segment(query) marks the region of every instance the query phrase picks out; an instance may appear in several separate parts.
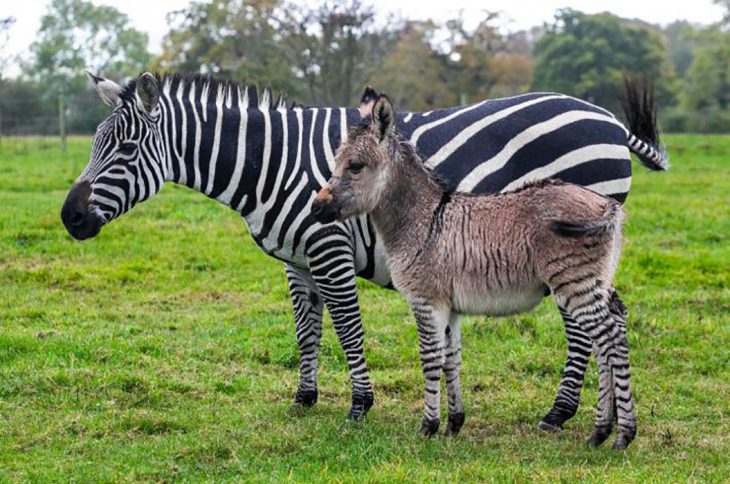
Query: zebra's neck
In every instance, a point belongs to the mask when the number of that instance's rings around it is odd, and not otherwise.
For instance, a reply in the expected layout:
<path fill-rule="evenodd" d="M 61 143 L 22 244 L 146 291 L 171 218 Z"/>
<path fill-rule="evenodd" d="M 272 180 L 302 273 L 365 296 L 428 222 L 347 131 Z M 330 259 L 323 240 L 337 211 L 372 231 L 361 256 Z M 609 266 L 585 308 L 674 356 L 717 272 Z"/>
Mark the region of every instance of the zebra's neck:
<path fill-rule="evenodd" d="M 312 224 L 303 222 L 309 213 L 309 202 L 316 191 L 329 177 L 334 161 L 334 150 L 346 132 L 347 124 L 357 121 L 356 109 L 332 108 L 287 109 L 283 104 L 272 101 L 269 91 L 264 91 L 259 99 L 255 90 L 228 84 L 212 85 L 204 83 L 196 86 L 194 80 L 164 83 L 160 104 L 163 113 L 160 123 L 167 154 L 166 179 L 199 191 L 238 212 L 244 217 L 255 240 L 266 252 L 290 261 L 301 248 L 298 243 Z"/>

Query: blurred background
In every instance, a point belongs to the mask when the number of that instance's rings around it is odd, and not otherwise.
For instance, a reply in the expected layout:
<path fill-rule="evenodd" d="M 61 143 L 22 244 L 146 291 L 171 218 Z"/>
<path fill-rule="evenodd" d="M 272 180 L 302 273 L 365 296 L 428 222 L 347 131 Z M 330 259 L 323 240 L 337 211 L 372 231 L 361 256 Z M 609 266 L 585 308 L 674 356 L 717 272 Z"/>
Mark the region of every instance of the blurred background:
<path fill-rule="evenodd" d="M 145 70 L 207 73 L 234 80 L 270 86 L 302 104 L 355 106 L 366 82 L 391 95 L 400 110 L 425 110 L 540 89 L 570 94 L 619 112 L 623 72 L 654 81 L 663 130 L 670 132 L 730 133 L 730 0 L 700 0 L 671 7 L 665 2 L 633 2 L 573 1 L 573 8 L 560 7 L 561 2 L 455 2 L 431 6 L 399 1 L 400 11 L 384 0 L 325 1 L 251 0 L 171 1 L 127 6 L 128 2 L 74 0 L 28 1 L 13 6 L 6 3 L 0 13 L 0 136 L 21 135 L 91 134 L 107 111 L 88 86 L 82 71 L 86 68 L 122 83 Z"/>

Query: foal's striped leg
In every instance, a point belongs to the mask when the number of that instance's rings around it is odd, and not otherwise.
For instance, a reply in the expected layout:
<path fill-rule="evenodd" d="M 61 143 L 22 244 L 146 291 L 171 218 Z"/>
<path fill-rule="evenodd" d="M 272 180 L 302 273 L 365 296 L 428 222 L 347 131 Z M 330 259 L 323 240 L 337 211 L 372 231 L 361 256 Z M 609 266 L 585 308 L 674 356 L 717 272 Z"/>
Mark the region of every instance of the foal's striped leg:
<path fill-rule="evenodd" d="M 425 394 L 424 413 L 420 433 L 425 436 L 435 435 L 440 425 L 440 381 L 442 370 L 444 364 L 445 334 L 449 319 L 450 311 L 446 309 L 437 309 L 426 299 L 415 298 L 408 302 L 415 317 L 418 331 L 420 360 L 425 379 Z"/>
<path fill-rule="evenodd" d="M 443 369 L 447 386 L 448 408 L 449 412 L 448 417 L 448 425 L 446 431 L 446 435 L 457 435 L 462 427 L 465 418 L 461 394 L 460 381 L 461 349 L 460 326 L 458 313 L 451 313 L 446 331 L 446 348 L 445 363 Z"/>
<path fill-rule="evenodd" d="M 613 448 L 624 449 L 634 439 L 636 431 L 636 422 L 633 401 L 630 388 L 630 379 L 627 342 L 625 332 L 620 323 L 615 320 L 611 313 L 611 293 L 603 289 L 598 281 L 588 287 L 596 287 L 592 292 L 585 291 L 564 297 L 566 306 L 574 319 L 591 338 L 595 346 L 601 373 L 599 380 L 599 401 L 594 430 L 588 442 L 597 446 L 609 436 L 612 427 L 614 415 L 614 403 L 618 421 L 619 433 Z"/>
<path fill-rule="evenodd" d="M 318 287 L 307 270 L 297 268 L 287 264 L 286 271 L 290 293 L 294 310 L 296 337 L 300 353 L 300 362 L 299 383 L 295 398 L 295 405 L 311 406 L 315 404 L 318 398 L 317 379 L 318 359 L 322 329 L 323 302 Z"/>
<path fill-rule="evenodd" d="M 590 338 L 563 307 L 559 307 L 560 312 L 563 319 L 568 347 L 567 359 L 556 397 L 551 409 L 542 419 L 539 426 L 542 430 L 555 431 L 562 429 L 563 423 L 574 416 L 578 408 L 581 389 L 584 381 L 584 377 L 590 357 L 592 345 Z"/>

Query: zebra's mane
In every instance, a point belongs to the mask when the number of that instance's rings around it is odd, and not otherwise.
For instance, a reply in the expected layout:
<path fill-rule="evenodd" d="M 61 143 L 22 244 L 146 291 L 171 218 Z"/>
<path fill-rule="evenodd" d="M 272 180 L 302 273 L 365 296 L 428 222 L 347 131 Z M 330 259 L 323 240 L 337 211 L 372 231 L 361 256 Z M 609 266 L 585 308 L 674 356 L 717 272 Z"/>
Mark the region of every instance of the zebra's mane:
<path fill-rule="evenodd" d="M 246 100 L 246 105 L 240 107 L 279 110 L 288 110 L 305 107 L 288 100 L 285 93 L 281 92 L 274 98 L 271 88 L 267 86 L 261 92 L 256 85 L 237 82 L 202 74 L 156 73 L 153 73 L 163 90 L 177 87 L 181 84 L 195 86 L 196 94 L 201 94 L 205 89 L 210 93 L 215 93 L 219 90 L 225 93 L 240 93 L 242 100 Z M 123 100 L 134 100 L 137 78 L 128 82 L 122 91 L 121 96 Z"/>

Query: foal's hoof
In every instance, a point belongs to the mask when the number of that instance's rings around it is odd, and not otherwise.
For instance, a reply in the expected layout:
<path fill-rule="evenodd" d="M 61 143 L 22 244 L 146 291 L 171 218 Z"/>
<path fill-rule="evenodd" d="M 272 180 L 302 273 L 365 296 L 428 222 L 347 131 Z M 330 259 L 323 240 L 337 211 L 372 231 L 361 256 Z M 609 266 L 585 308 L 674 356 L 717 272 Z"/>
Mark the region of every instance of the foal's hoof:
<path fill-rule="evenodd" d="M 543 431 L 549 433 L 559 433 L 563 430 L 562 426 L 549 423 L 544 420 L 541 420 L 538 425 L 538 428 Z"/>
<path fill-rule="evenodd" d="M 617 437 L 612 446 L 613 450 L 626 450 L 631 442 L 634 440 L 636 433 L 635 429 L 632 431 L 624 432 L 620 431 Z"/>
<path fill-rule="evenodd" d="M 348 420 L 356 422 L 363 420 L 374 403 L 374 397 L 372 393 L 362 395 L 353 395 L 351 409 L 348 415 Z"/>
<path fill-rule="evenodd" d="M 464 423 L 465 419 L 465 415 L 462 411 L 461 413 L 449 414 L 448 419 L 447 427 L 445 433 L 446 436 L 457 436 Z"/>
<path fill-rule="evenodd" d="M 591 435 L 587 440 L 588 444 L 593 447 L 597 447 L 601 445 L 610 435 L 612 431 L 612 424 L 607 426 L 596 426 L 593 431 Z"/>
<path fill-rule="evenodd" d="M 318 399 L 318 392 L 316 389 L 312 389 L 308 390 L 298 389 L 295 396 L 295 406 L 312 407 L 316 403 Z"/>
<path fill-rule="evenodd" d="M 431 437 L 437 433 L 440 425 L 440 421 L 438 418 L 433 420 L 429 420 L 424 418 L 421 425 L 419 432 L 422 436 L 427 437 Z"/>

